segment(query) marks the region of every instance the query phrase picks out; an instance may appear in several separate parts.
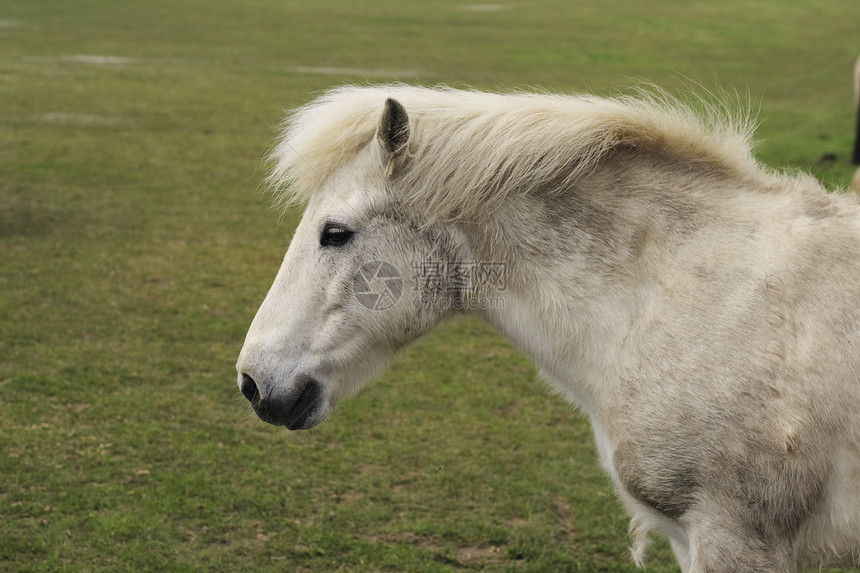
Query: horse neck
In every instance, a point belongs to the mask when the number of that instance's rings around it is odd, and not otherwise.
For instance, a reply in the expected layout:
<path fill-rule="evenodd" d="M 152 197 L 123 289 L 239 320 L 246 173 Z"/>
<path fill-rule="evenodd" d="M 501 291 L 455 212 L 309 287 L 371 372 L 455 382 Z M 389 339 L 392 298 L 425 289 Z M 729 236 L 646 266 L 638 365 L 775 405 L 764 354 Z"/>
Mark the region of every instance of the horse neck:
<path fill-rule="evenodd" d="M 629 299 L 625 302 L 626 285 L 613 282 L 604 277 L 576 272 L 577 261 L 562 253 L 569 248 L 557 243 L 558 250 L 540 254 L 529 248 L 539 246 L 540 234 L 530 234 L 527 248 L 491 249 L 478 256 L 479 260 L 504 264 L 506 276 L 505 291 L 476 293 L 476 297 L 490 299 L 486 305 L 480 299 L 476 313 L 509 340 L 538 365 L 543 376 L 568 397 L 590 410 L 589 405 L 599 398 L 592 393 L 591 385 L 611 374 L 605 359 L 610 346 L 618 342 L 620 334 L 630 320 Z"/>
<path fill-rule="evenodd" d="M 505 205 L 472 227 L 470 240 L 477 259 L 505 263 L 508 279 L 501 305 L 492 305 L 477 313 L 534 360 L 555 387 L 592 413 L 609 399 L 622 366 L 619 360 L 636 317 L 662 291 L 656 284 L 687 235 L 694 234 L 714 218 L 714 193 L 701 193 L 706 178 L 712 188 L 724 175 L 698 173 L 686 166 L 683 173 L 672 173 L 655 158 L 619 157 L 578 184 L 575 189 L 510 197 Z M 722 189 L 739 189 L 738 185 L 723 184 Z"/>

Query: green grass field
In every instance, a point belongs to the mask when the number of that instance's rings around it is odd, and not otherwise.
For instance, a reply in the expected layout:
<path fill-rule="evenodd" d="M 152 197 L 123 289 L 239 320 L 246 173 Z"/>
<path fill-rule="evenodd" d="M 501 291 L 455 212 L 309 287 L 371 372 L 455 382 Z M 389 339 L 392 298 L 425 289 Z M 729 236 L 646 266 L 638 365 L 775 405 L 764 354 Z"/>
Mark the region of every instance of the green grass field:
<path fill-rule="evenodd" d="M 860 47 L 860 4 L 854 0 L 819 2 L 508 2 L 485 4 L 407 0 L 377 2 L 252 0 L 7 0 L 0 4 L 0 571 L 634 571 L 628 556 L 627 521 L 598 462 L 586 419 L 546 391 L 526 360 L 483 325 L 466 319 L 448 324 L 407 351 L 382 379 L 312 432 L 292 434 L 258 421 L 236 387 L 234 364 L 247 327 L 274 277 L 299 214 L 269 211 L 259 185 L 266 172 L 260 163 L 285 108 L 306 102 L 318 91 L 339 83 L 393 80 L 485 88 L 529 87 L 615 93 L 647 80 L 678 94 L 691 86 L 747 94 L 760 109 L 759 156 L 769 166 L 812 171 L 833 189 L 848 184 L 854 120 L 850 74 Z M 664 541 L 651 551 L 648 572 L 678 571 Z"/>

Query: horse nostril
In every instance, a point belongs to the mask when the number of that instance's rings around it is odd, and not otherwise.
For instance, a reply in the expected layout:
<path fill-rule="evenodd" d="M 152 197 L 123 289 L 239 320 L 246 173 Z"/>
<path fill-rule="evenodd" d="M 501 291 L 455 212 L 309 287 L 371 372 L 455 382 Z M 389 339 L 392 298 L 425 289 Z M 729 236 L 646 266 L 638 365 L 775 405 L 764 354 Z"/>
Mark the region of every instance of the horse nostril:
<path fill-rule="evenodd" d="M 274 425 L 285 426 L 291 430 L 301 429 L 312 426 L 308 424 L 317 410 L 322 400 L 323 388 L 319 382 L 310 378 L 300 378 L 290 385 L 282 384 L 288 388 L 276 386 L 268 388 L 264 379 L 259 383 L 248 374 L 242 373 L 239 383 L 241 393 L 249 401 L 259 418 L 263 421 Z"/>
<path fill-rule="evenodd" d="M 242 378 L 240 388 L 241 392 L 252 405 L 257 404 L 260 398 L 260 393 L 256 383 L 248 374 L 242 374 Z"/>

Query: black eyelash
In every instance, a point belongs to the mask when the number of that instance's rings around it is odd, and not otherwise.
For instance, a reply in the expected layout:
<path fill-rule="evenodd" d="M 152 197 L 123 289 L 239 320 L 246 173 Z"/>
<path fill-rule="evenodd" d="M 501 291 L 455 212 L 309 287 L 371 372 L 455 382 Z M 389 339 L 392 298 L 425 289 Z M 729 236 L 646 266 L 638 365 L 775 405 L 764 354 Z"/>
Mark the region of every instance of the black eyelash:
<path fill-rule="evenodd" d="M 339 224 L 335 223 L 326 223 L 320 235 L 320 245 L 325 247 L 326 246 L 338 247 L 346 244 L 353 237 L 354 232 Z"/>

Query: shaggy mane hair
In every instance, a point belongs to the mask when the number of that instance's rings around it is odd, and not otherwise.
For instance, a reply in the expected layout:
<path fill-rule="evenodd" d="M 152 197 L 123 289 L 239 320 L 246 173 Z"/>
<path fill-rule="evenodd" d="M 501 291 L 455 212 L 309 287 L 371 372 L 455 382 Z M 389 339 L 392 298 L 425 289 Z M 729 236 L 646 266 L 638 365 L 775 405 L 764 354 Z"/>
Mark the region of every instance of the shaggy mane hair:
<path fill-rule="evenodd" d="M 405 203 L 417 204 L 443 218 L 462 218 L 490 208 L 510 193 L 527 193 L 550 186 L 561 192 L 590 171 L 616 147 L 655 149 L 688 164 L 709 164 L 742 176 L 761 172 L 751 153 L 751 137 L 756 124 L 749 113 L 733 115 L 724 104 L 697 102 L 695 108 L 656 90 L 614 98 L 522 92 L 498 94 L 441 87 L 431 88 L 394 84 L 373 86 L 344 86 L 333 89 L 288 115 L 269 159 L 273 166 L 268 182 L 282 205 L 306 202 L 338 168 L 373 140 L 386 98 L 394 98 L 405 107 L 410 121 L 407 167 L 397 172 Z"/>

